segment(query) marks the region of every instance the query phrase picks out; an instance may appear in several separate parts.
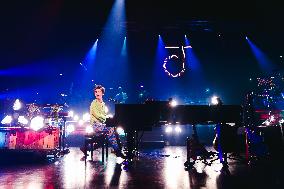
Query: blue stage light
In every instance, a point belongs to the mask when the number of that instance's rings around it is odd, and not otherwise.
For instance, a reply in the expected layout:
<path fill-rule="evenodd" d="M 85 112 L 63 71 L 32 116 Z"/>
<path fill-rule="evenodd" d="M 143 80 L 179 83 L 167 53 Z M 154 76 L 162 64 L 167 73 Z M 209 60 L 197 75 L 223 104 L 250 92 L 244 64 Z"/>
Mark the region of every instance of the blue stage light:
<path fill-rule="evenodd" d="M 267 72 L 267 73 L 273 70 L 275 67 L 272 62 L 266 54 L 255 44 L 247 37 L 246 38 L 246 39 L 252 52 L 256 59 L 259 65 L 263 72 Z"/>

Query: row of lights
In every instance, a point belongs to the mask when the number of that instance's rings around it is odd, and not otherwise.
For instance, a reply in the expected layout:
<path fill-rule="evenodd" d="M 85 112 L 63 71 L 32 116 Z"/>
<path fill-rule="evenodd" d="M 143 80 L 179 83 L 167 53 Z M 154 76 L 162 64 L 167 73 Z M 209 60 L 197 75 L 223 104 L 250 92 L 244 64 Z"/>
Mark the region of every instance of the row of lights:
<path fill-rule="evenodd" d="M 56 125 L 57 122 L 53 121 L 52 120 L 51 118 L 47 119 L 39 115 L 38 115 L 34 117 L 30 120 L 25 117 L 26 116 L 21 115 L 20 116 L 18 111 L 22 108 L 22 104 L 20 100 L 18 99 L 16 99 L 13 105 L 13 110 L 16 111 L 12 114 L 14 115 L 7 115 L 1 120 L 1 124 L 6 125 L 16 124 L 16 126 L 20 124 L 21 126 L 28 127 L 36 131 L 37 131 L 42 128 L 46 125 Z"/>
<path fill-rule="evenodd" d="M 213 105 L 217 105 L 222 102 L 221 101 L 220 97 L 216 96 L 212 96 L 214 97 L 211 97 L 211 104 Z M 174 99 L 171 99 L 169 103 L 171 107 L 174 107 L 178 105 L 178 101 Z"/>
<path fill-rule="evenodd" d="M 1 122 L 1 124 L 8 125 L 12 123 L 13 121 L 14 120 L 19 123 L 25 126 L 29 125 L 30 128 L 36 131 L 37 131 L 42 128 L 43 128 L 45 124 L 44 119 L 43 117 L 39 116 L 37 116 L 31 119 L 30 124 L 29 123 L 29 120 L 27 119 L 23 116 L 21 116 L 13 118 L 12 116 L 8 115 L 6 116 L 5 116 Z M 48 122 L 51 122 L 51 120 L 48 120 Z"/>
<path fill-rule="evenodd" d="M 167 134 L 173 133 L 174 132 L 178 134 L 182 132 L 182 130 L 179 126 L 175 126 L 173 129 L 173 126 L 166 126 L 165 131 Z"/>

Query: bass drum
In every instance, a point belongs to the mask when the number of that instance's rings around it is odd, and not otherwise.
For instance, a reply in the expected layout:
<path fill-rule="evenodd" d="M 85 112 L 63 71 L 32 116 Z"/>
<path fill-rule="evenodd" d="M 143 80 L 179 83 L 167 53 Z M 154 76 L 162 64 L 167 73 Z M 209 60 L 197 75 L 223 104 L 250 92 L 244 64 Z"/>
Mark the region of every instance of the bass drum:
<path fill-rule="evenodd" d="M 254 128 L 248 128 L 247 131 L 248 148 L 250 156 L 262 157 L 265 156 L 276 156 L 283 152 L 282 134 L 280 126 L 258 126 Z"/>

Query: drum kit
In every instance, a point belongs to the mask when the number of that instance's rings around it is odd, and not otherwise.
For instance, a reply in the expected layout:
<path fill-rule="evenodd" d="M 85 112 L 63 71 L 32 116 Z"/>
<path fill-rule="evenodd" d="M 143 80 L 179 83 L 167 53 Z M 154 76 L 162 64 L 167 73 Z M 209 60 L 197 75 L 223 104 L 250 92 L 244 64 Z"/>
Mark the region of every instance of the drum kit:
<path fill-rule="evenodd" d="M 265 159 L 273 157 L 278 157 L 282 155 L 284 151 L 283 144 L 283 138 L 284 106 L 284 81 L 282 76 L 279 73 L 272 76 L 257 78 L 255 83 L 254 90 L 250 92 L 247 96 L 244 112 L 244 122 L 246 126 L 246 147 L 247 157 L 250 161 L 254 160 Z"/>
<path fill-rule="evenodd" d="M 30 120 L 35 117 L 38 116 L 39 116 L 43 117 L 44 121 L 46 124 L 46 126 L 51 126 L 56 127 L 60 126 L 60 124 L 65 122 L 68 117 L 68 112 L 63 112 L 65 105 L 55 104 L 48 104 L 40 105 L 33 103 L 31 104 L 27 104 L 27 116 Z"/>

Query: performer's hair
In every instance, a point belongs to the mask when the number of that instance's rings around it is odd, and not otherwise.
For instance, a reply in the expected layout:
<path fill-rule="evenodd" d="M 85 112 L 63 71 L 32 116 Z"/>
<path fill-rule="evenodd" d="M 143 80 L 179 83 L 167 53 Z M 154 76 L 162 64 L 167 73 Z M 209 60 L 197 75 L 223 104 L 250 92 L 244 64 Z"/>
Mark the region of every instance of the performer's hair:
<path fill-rule="evenodd" d="M 96 85 L 94 89 L 94 90 L 99 89 L 101 90 L 104 95 L 105 91 L 105 88 L 101 85 Z"/>

